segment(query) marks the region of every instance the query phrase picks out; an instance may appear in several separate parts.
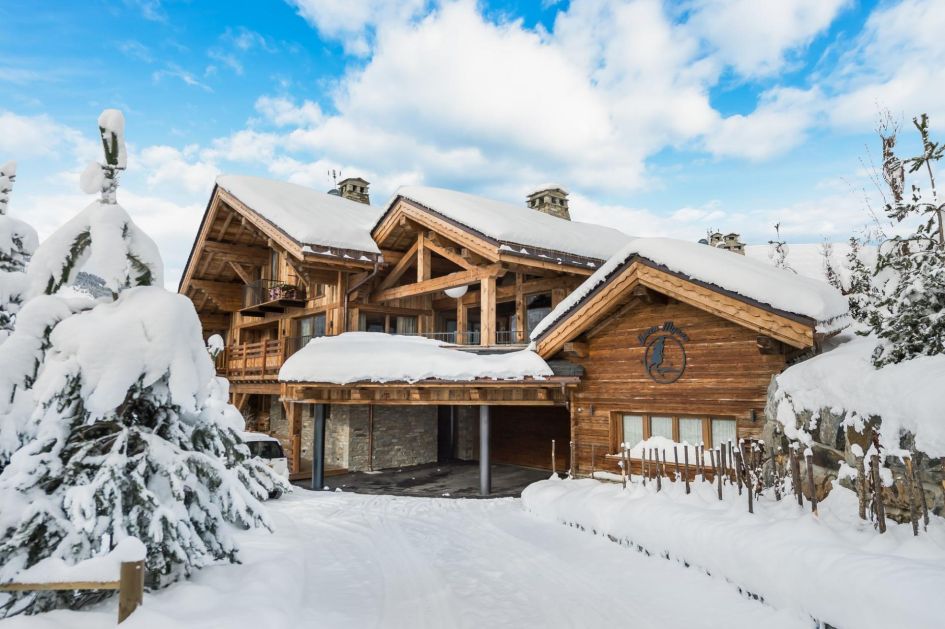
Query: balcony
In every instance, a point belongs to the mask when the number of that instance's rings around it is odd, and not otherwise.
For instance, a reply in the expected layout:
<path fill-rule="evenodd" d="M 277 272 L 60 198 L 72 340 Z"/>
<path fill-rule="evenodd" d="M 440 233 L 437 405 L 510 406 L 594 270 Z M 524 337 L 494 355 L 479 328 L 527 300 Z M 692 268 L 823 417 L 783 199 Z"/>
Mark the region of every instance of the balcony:
<path fill-rule="evenodd" d="M 222 355 L 222 359 L 218 359 L 218 374 L 232 380 L 275 380 L 281 367 L 287 357 L 286 346 L 286 339 L 276 339 L 228 346 Z"/>
<path fill-rule="evenodd" d="M 269 313 L 283 313 L 290 307 L 304 307 L 307 299 L 304 288 L 296 285 L 274 280 L 257 280 L 243 287 L 243 307 L 240 311 L 244 316 L 261 317 Z"/>

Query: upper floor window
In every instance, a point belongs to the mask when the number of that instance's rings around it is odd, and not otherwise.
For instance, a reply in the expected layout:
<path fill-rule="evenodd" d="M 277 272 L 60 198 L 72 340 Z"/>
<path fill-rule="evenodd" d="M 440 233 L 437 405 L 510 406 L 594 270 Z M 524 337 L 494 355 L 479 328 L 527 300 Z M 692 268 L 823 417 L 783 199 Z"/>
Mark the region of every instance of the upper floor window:
<path fill-rule="evenodd" d="M 280 257 L 277 251 L 272 250 L 270 253 L 269 280 L 276 280 L 280 279 L 280 272 L 279 274 L 280 266 Z"/>

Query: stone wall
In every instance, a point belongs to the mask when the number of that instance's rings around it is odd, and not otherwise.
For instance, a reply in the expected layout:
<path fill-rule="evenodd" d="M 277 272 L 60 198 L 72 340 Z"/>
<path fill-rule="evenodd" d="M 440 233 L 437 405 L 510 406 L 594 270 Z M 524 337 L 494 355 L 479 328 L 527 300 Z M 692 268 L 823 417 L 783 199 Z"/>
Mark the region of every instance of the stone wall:
<path fill-rule="evenodd" d="M 461 460 L 478 460 L 478 445 L 479 433 L 478 429 L 479 417 L 479 408 L 475 406 L 456 406 L 457 427 L 456 444 L 454 456 Z"/>
<path fill-rule="evenodd" d="M 437 462 L 437 408 L 433 406 L 375 406 L 374 413 L 373 465 L 375 469 L 381 469 Z"/>
<path fill-rule="evenodd" d="M 854 469 L 857 462 L 852 449 L 857 444 L 865 454 L 869 449 L 873 432 L 883 421 L 876 415 L 854 427 L 843 425 L 847 414 L 827 408 L 795 410 L 796 427 L 810 434 L 813 441 L 811 445 L 815 490 L 819 501 L 828 495 L 835 483 L 855 491 L 854 479 L 838 477 L 842 462 Z M 900 436 L 899 448 L 913 453 L 913 464 L 921 487 L 925 494 L 930 511 L 940 515 L 945 514 L 945 494 L 943 490 L 943 460 L 931 458 L 915 450 L 913 435 L 906 433 Z M 887 516 L 899 522 L 909 521 L 909 508 L 905 466 L 899 456 L 884 456 L 879 463 L 892 473 L 893 484 L 884 488 L 883 496 Z M 769 386 L 763 438 L 769 451 L 779 446 L 783 452 L 788 452 L 789 440 L 784 434 L 782 424 L 775 419 L 779 396 L 775 378 Z M 803 487 L 805 497 L 810 498 L 806 481 Z M 865 461 L 867 469 L 870 461 Z"/>

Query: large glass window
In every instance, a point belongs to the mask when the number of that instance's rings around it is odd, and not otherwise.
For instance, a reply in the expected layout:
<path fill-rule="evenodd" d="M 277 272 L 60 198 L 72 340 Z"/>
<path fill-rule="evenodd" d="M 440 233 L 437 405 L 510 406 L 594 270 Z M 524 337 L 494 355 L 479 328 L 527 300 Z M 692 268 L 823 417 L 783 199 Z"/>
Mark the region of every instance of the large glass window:
<path fill-rule="evenodd" d="M 628 448 L 632 448 L 644 439 L 643 422 L 644 419 L 642 415 L 623 415 L 623 442 L 627 443 Z"/>
<path fill-rule="evenodd" d="M 326 315 L 323 313 L 299 319 L 298 324 L 298 335 L 300 338 L 300 347 L 308 343 L 312 338 L 325 336 L 326 332 Z"/>
<path fill-rule="evenodd" d="M 378 332 L 386 332 L 385 325 L 386 327 L 385 314 L 370 313 L 364 313 L 362 312 L 359 317 L 359 331 Z"/>
<path fill-rule="evenodd" d="M 679 442 L 691 445 L 697 445 L 703 441 L 703 421 L 701 418 L 681 417 L 678 419 L 679 425 Z"/>
<path fill-rule="evenodd" d="M 395 324 L 395 334 L 402 335 L 415 335 L 418 329 L 417 324 L 417 316 L 397 316 Z"/>
<path fill-rule="evenodd" d="M 669 416 L 651 416 L 650 421 L 650 436 L 655 436 L 664 437 L 671 440 L 673 439 L 673 418 Z"/>
<path fill-rule="evenodd" d="M 736 442 L 736 422 L 731 419 L 712 418 L 711 423 L 711 433 L 712 431 L 711 441 L 712 447 L 718 447 L 730 441 Z"/>

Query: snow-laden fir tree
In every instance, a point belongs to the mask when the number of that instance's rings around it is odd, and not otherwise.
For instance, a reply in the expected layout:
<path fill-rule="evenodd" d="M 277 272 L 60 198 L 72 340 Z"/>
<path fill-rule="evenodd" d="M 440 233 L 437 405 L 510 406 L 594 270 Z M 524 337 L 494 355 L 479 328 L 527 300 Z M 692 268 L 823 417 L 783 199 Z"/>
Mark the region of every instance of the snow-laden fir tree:
<path fill-rule="evenodd" d="M 8 215 L 9 201 L 16 172 L 16 162 L 10 161 L 0 166 L 0 344 L 12 332 L 16 314 L 23 302 L 26 285 L 25 271 L 29 260 L 38 245 L 37 233 L 30 225 Z"/>
<path fill-rule="evenodd" d="M 787 244 L 780 235 L 780 222 L 774 225 L 776 232 L 776 239 L 769 241 L 769 249 L 768 256 L 776 267 L 797 273 L 790 265 L 787 259 L 789 252 L 789 248 Z"/>
<path fill-rule="evenodd" d="M 28 270 L 31 295 L 56 293 L 64 286 L 75 284 L 80 272 L 84 274 L 82 282 L 91 277 L 114 295 L 126 287 L 163 284 L 163 265 L 156 245 L 131 219 L 127 212 L 115 201 L 119 174 L 126 166 L 126 150 L 124 140 L 124 118 L 119 110 L 105 110 L 98 120 L 105 156 L 104 164 L 91 163 L 81 177 L 82 189 L 88 193 L 100 193 L 101 198 L 88 206 L 46 240 L 34 255 Z"/>
<path fill-rule="evenodd" d="M 849 271 L 849 284 L 846 291 L 849 307 L 850 316 L 859 323 L 866 323 L 877 291 L 873 288 L 873 277 L 874 269 L 870 268 L 863 260 L 863 242 L 857 236 L 851 236 L 849 240 L 850 248 L 846 256 L 846 265 Z"/>
<path fill-rule="evenodd" d="M 880 367 L 923 355 L 945 354 L 945 205 L 938 198 L 933 166 L 945 156 L 945 146 L 931 140 L 927 115 L 912 119 L 922 141 L 922 154 L 901 161 L 895 154 L 895 131 L 881 134 L 884 145 L 884 173 L 892 198 L 885 206 L 886 216 L 898 222 L 913 222 L 917 225 L 910 235 L 892 237 L 880 246 L 876 275 L 884 274 L 889 278 L 883 285 L 869 316 L 869 323 L 879 342 L 873 357 L 874 366 Z M 910 196 L 905 196 L 906 170 L 913 175 L 920 173 L 928 176 L 929 188 L 925 193 L 913 180 Z"/>
<path fill-rule="evenodd" d="M 829 284 L 839 291 L 844 292 L 843 284 L 839 274 L 834 266 L 833 259 L 833 245 L 825 239 L 821 245 L 821 255 L 823 259 L 822 265 L 824 276 L 828 284 Z"/>
<path fill-rule="evenodd" d="M 0 349 L 0 364 L 11 367 L 12 377 L 0 376 L 0 387 L 15 391 L 16 404 L 5 405 L 17 418 L 19 445 L 0 474 L 0 583 L 15 580 L 19 572 L 46 560 L 74 562 L 105 554 L 124 538 L 137 537 L 147 546 L 147 586 L 163 587 L 213 562 L 238 560 L 234 529 L 269 526 L 261 500 L 287 490 L 287 485 L 249 452 L 239 435 L 244 420 L 228 401 L 228 383 L 218 377 L 202 338 L 200 322 L 190 300 L 158 286 L 139 285 L 142 275 L 123 271 L 139 268 L 130 259 L 141 261 L 151 281 L 161 276 L 155 247 L 115 202 L 114 189 L 101 186 L 106 230 L 86 229 L 80 255 L 75 254 L 76 221 L 71 221 L 39 248 L 46 269 L 59 267 L 55 282 L 66 282 L 93 260 L 116 298 L 69 298 L 62 295 L 40 295 L 26 304 L 14 335 Z M 82 604 L 89 601 L 73 592 L 27 592 L 0 596 L 0 616 Z M 107 243 L 117 244 L 112 226 L 133 238 L 111 252 L 117 260 L 109 260 L 95 237 L 103 232 Z M 51 242 L 58 254 L 42 250 Z"/>

